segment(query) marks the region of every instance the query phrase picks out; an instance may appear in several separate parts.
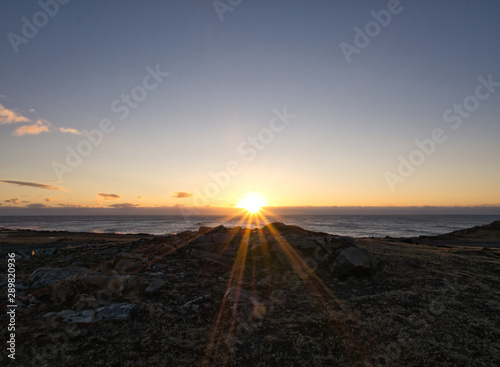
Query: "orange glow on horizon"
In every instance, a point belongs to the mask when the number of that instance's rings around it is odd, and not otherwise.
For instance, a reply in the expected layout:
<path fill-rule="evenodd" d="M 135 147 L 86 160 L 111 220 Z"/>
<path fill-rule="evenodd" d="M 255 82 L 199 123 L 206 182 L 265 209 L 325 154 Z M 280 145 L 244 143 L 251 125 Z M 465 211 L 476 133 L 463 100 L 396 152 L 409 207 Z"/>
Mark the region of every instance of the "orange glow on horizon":
<path fill-rule="evenodd" d="M 255 214 L 259 212 L 263 206 L 267 205 L 267 201 L 263 196 L 258 193 L 247 193 L 236 205 L 237 208 L 242 208 L 246 210 L 251 214 Z"/>

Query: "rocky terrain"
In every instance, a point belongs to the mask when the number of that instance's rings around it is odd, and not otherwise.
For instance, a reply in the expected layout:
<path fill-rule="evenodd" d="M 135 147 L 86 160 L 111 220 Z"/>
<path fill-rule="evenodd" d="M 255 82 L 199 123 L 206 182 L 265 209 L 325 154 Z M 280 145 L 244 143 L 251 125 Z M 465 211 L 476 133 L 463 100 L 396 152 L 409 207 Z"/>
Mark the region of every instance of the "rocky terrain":
<path fill-rule="evenodd" d="M 107 235 L 25 231 L 4 229 L 0 231 L 0 251 L 3 261 L 0 285 L 6 304 L 8 300 L 8 259 L 15 257 L 15 359 L 9 358 L 8 348 L 2 348 L 0 364 L 11 366 L 496 366 L 500 365 L 500 248 L 499 221 L 486 226 L 435 238 L 403 239 L 353 238 L 313 232 L 275 222 L 260 229 L 209 227 L 167 236 L 133 235 Z M 4 311 L 0 319 L 4 345 L 9 346 L 8 324 L 14 320 Z M 489 247 L 477 247 L 481 242 Z"/>

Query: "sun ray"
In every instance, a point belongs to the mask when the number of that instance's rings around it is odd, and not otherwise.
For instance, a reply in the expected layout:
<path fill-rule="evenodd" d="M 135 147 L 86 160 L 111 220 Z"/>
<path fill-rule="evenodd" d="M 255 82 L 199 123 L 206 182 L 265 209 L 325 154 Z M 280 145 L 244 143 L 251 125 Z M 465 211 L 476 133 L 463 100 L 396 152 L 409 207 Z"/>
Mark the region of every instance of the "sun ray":
<path fill-rule="evenodd" d="M 247 193 L 236 205 L 236 207 L 245 209 L 251 214 L 255 214 L 259 212 L 263 206 L 267 205 L 267 201 L 263 196 L 258 193 Z"/>

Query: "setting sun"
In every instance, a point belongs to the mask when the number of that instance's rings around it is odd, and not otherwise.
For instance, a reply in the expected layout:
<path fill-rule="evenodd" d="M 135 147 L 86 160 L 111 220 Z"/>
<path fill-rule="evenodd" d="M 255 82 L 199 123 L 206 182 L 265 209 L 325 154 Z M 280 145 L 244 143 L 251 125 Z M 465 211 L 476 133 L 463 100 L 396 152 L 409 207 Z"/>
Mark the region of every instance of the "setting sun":
<path fill-rule="evenodd" d="M 245 209 L 249 212 L 251 213 L 255 213 L 259 212 L 262 207 L 266 205 L 267 205 L 266 199 L 261 195 L 257 193 L 247 193 L 244 198 L 240 200 L 236 207 Z"/>

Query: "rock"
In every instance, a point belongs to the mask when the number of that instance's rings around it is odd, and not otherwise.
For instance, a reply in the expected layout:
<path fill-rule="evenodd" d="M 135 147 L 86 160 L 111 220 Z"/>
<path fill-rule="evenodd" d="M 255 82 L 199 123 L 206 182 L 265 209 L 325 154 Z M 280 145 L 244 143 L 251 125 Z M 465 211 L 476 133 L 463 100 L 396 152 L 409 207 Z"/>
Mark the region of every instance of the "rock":
<path fill-rule="evenodd" d="M 177 235 L 180 239 L 184 241 L 188 241 L 195 237 L 196 235 L 196 233 L 192 231 L 189 230 L 178 233 Z"/>
<path fill-rule="evenodd" d="M 78 279 L 78 282 L 85 286 L 89 286 L 98 287 L 100 288 L 104 286 L 106 282 L 107 278 L 105 275 L 100 274 L 96 274 L 94 275 L 90 275 L 84 276 Z"/>
<path fill-rule="evenodd" d="M 226 264 L 233 261 L 230 259 L 225 256 L 220 255 L 212 253 L 213 252 L 203 251 L 205 250 L 192 249 L 190 252 L 191 256 L 192 256 L 197 259 L 206 261 L 218 264 Z"/>
<path fill-rule="evenodd" d="M 96 310 L 94 319 L 97 321 L 124 321 L 129 319 L 133 311 L 137 306 L 133 304 L 121 303 L 119 304 L 113 304 L 100 308 Z"/>
<path fill-rule="evenodd" d="M 59 304 L 60 303 L 64 303 L 70 299 L 74 294 L 74 288 L 69 285 L 65 284 L 56 284 L 52 289 L 51 300 L 55 303 Z"/>
<path fill-rule="evenodd" d="M 270 234 L 276 235 L 276 231 L 277 233 L 282 236 L 290 235 L 303 236 L 308 234 L 308 231 L 296 226 L 291 225 L 287 225 L 283 223 L 279 222 L 275 222 L 267 225 L 262 228 L 262 231 L 267 234 L 272 233 Z"/>
<path fill-rule="evenodd" d="M 54 268 L 47 267 L 43 267 L 35 270 L 29 277 L 27 281 L 28 284 L 31 284 L 31 288 L 34 289 L 55 285 L 57 283 L 68 280 L 81 277 L 85 275 L 100 275 L 99 273 L 95 272 L 83 267 Z"/>
<path fill-rule="evenodd" d="M 94 309 L 98 306 L 98 302 L 96 298 L 94 296 L 87 294 L 82 294 L 76 303 L 75 302 L 74 309 L 77 311 L 81 311 L 87 309 Z"/>
<path fill-rule="evenodd" d="M 145 291 L 146 293 L 151 294 L 156 292 L 165 286 L 166 282 L 160 279 L 156 278 L 149 284 Z"/>
<path fill-rule="evenodd" d="M 222 225 L 220 225 L 218 226 L 213 228 L 209 233 L 213 234 L 218 233 L 227 233 L 228 231 L 228 229 Z"/>
<path fill-rule="evenodd" d="M 133 271 L 141 267 L 141 263 L 136 260 L 127 258 L 126 259 L 122 259 L 115 265 L 115 269 L 121 272 L 128 272 Z"/>
<path fill-rule="evenodd" d="M 78 312 L 73 310 L 66 310 L 56 313 L 55 315 L 62 317 L 65 322 L 74 323 L 91 323 L 95 321 L 95 311 L 93 310 L 86 310 Z"/>
<path fill-rule="evenodd" d="M 211 237 L 213 243 L 215 243 L 217 248 L 219 249 L 230 245 L 232 240 L 235 236 L 233 234 L 227 233 L 216 233 L 211 235 L 212 239 Z"/>
<path fill-rule="evenodd" d="M 274 243 L 271 247 L 270 252 L 272 256 L 272 258 L 282 265 L 286 266 L 290 264 L 289 255 L 286 250 L 282 245 L 278 243 Z"/>
<path fill-rule="evenodd" d="M 205 251 L 214 252 L 220 253 L 226 248 L 230 246 L 234 237 L 231 233 L 220 232 L 221 230 L 214 232 L 215 229 L 197 238 L 190 242 L 190 246 L 201 249 Z"/>
<path fill-rule="evenodd" d="M 303 250 L 310 250 L 314 249 L 319 246 L 315 238 L 309 238 L 301 236 L 283 236 L 280 238 L 276 240 L 279 241 L 283 241 L 296 249 Z"/>
<path fill-rule="evenodd" d="M 33 250 L 34 252 L 34 256 L 50 256 L 54 255 L 57 251 L 57 249 L 55 248 L 46 248 L 42 249 L 37 249 Z"/>
<path fill-rule="evenodd" d="M 268 243 L 264 241 L 260 241 L 262 240 L 257 236 L 252 236 L 250 239 L 248 246 L 248 255 L 251 256 L 260 256 L 264 254 L 262 253 L 268 253 L 270 247 Z"/>
<path fill-rule="evenodd" d="M 106 286 L 105 284 L 106 289 L 115 294 L 119 294 L 125 289 L 125 285 L 127 280 L 129 276 L 118 275 L 114 275 L 108 278 L 107 277 Z"/>
<path fill-rule="evenodd" d="M 334 257 L 335 259 L 332 265 L 331 270 L 336 277 L 341 278 L 347 277 L 351 275 L 355 275 L 370 274 L 377 269 L 378 262 L 366 249 L 362 249 L 352 246 L 338 249 Z"/>
<path fill-rule="evenodd" d="M 209 232 L 213 230 L 213 227 L 203 226 L 199 227 L 199 228 L 198 232 L 202 234 Z"/>
<path fill-rule="evenodd" d="M 125 321 L 129 319 L 133 311 L 137 306 L 133 304 L 121 303 L 119 304 L 113 304 L 102 307 L 96 310 L 91 309 L 82 311 L 64 310 L 57 313 L 55 315 L 62 317 L 65 322 L 76 323 L 93 323 L 99 321 Z"/>
<path fill-rule="evenodd" d="M 193 240 L 189 245 L 193 247 L 201 249 L 205 251 L 214 252 L 217 245 L 213 242 L 212 237 L 210 234 L 205 234 Z"/>
<path fill-rule="evenodd" d="M 226 292 L 224 296 L 224 300 L 231 311 L 235 320 L 242 321 L 252 319 L 250 318 L 260 319 L 264 318 L 267 309 L 264 303 L 257 294 L 251 293 L 239 287 L 230 287 Z"/>

